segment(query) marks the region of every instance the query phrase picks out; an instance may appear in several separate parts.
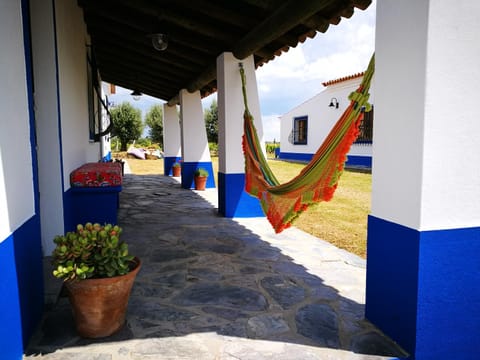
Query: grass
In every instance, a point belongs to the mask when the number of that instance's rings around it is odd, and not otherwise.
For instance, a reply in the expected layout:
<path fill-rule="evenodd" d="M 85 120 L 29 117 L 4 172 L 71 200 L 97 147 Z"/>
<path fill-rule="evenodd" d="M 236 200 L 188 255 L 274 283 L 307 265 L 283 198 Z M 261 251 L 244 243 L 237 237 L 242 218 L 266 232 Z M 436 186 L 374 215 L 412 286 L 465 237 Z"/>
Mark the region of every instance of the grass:
<path fill-rule="evenodd" d="M 340 179 L 338 187 L 333 198 L 330 202 L 323 202 L 311 207 L 296 220 L 295 226 L 310 234 L 325 240 L 341 248 L 365 258 L 366 252 L 367 217 L 370 211 L 371 189 L 371 174 L 345 171 Z M 303 164 L 293 163 L 275 160 L 268 160 L 271 168 L 280 182 L 288 181 L 297 175 L 303 167 Z M 133 174 L 163 174 L 163 160 L 150 160 L 128 159 L 129 165 Z M 218 158 L 212 157 L 215 180 L 217 184 Z M 121 155 L 117 157 L 125 157 Z"/>

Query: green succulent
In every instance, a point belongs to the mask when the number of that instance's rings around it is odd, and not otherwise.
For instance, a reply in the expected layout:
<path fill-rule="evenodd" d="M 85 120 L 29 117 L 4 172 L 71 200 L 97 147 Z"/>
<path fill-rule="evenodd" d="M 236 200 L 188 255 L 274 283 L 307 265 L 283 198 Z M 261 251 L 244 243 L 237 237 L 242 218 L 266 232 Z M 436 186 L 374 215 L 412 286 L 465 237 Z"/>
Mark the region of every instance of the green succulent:
<path fill-rule="evenodd" d="M 201 168 L 201 167 L 195 170 L 194 176 L 199 177 L 208 177 L 209 173 L 205 168 Z"/>
<path fill-rule="evenodd" d="M 52 254 L 54 267 L 53 275 L 66 281 L 77 279 L 99 278 L 112 277 L 127 274 L 130 270 L 130 266 L 134 257 L 129 254 L 127 244 L 119 239 L 122 229 L 117 225 L 108 224 L 104 225 L 87 223 L 85 225 L 79 224 L 74 232 L 68 232 L 62 236 L 57 236 L 53 239 L 56 246 Z"/>

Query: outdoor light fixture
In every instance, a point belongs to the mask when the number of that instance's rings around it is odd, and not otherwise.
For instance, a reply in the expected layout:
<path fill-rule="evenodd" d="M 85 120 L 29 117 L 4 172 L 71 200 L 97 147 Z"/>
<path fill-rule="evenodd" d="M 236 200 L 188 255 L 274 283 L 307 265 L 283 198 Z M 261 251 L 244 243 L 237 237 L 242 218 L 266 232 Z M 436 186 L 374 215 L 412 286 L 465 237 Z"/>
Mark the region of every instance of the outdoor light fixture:
<path fill-rule="evenodd" d="M 155 34 L 150 34 L 147 36 L 151 38 L 152 46 L 158 51 L 163 51 L 167 49 L 168 45 L 168 37 L 166 34 L 160 33 L 153 33 Z"/>
<path fill-rule="evenodd" d="M 338 98 L 333 97 L 330 102 L 329 107 L 334 107 L 338 109 L 339 107 L 339 103 L 337 99 Z"/>
<path fill-rule="evenodd" d="M 136 102 L 137 101 L 138 101 L 142 95 L 142 93 L 137 89 L 136 89 L 130 94 Z"/>

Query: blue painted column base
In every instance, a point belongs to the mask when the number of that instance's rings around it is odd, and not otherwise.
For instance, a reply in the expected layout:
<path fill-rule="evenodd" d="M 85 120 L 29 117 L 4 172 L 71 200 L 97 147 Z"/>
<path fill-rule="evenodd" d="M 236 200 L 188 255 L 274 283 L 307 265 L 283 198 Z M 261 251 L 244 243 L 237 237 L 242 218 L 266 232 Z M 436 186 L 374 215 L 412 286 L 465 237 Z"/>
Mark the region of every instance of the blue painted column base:
<path fill-rule="evenodd" d="M 370 215 L 368 222 L 366 309 L 366 317 L 386 334 L 396 341 L 411 355 L 410 359 L 451 359 L 472 360 L 480 358 L 480 228 L 474 228 L 428 231 L 417 231 Z"/>
<path fill-rule="evenodd" d="M 41 319 L 43 311 L 43 274 L 39 216 L 34 216 L 17 229 L 12 235 L 0 243 L 0 266 L 1 270 L 0 281 L 0 346 L 1 352 L 0 359 L 16 359 L 21 360 L 23 356 L 23 350 Z"/>
<path fill-rule="evenodd" d="M 164 160 L 164 175 L 167 176 L 171 176 L 173 175 L 172 171 L 172 167 L 175 162 L 179 162 L 181 161 L 181 157 L 165 157 Z"/>
<path fill-rule="evenodd" d="M 245 177 L 245 173 L 235 174 L 230 174 L 218 173 L 219 190 L 218 191 L 219 213 L 225 217 L 231 218 L 236 217 L 263 217 L 265 216 L 260 204 L 259 200 L 253 197 L 244 191 Z"/>
<path fill-rule="evenodd" d="M 213 167 L 211 162 L 182 162 L 181 184 L 182 188 L 187 189 L 194 189 L 194 175 L 195 171 L 199 168 L 203 168 L 208 171 L 209 175 L 206 184 L 206 188 L 215 188 L 215 181 L 214 176 Z"/>

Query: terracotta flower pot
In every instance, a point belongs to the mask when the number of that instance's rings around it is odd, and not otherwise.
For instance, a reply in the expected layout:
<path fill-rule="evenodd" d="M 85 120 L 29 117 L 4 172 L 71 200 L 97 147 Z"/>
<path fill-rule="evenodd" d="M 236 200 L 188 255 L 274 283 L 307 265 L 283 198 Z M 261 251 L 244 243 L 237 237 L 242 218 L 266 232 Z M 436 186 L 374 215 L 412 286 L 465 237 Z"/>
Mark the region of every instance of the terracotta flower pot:
<path fill-rule="evenodd" d="M 206 186 L 207 177 L 203 176 L 195 176 L 194 178 L 195 190 L 205 190 Z"/>
<path fill-rule="evenodd" d="M 130 293 L 136 276 L 140 268 L 141 264 L 139 259 L 135 257 L 133 261 L 133 268 L 128 274 L 109 278 L 77 280 L 65 283 L 72 308 L 77 331 L 80 336 L 87 338 L 99 338 L 109 336 L 116 332 L 123 326 Z"/>
<path fill-rule="evenodd" d="M 173 167 L 172 168 L 172 176 L 175 177 L 180 177 L 181 175 L 181 167 L 177 166 Z"/>

